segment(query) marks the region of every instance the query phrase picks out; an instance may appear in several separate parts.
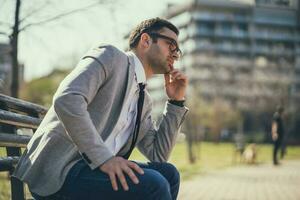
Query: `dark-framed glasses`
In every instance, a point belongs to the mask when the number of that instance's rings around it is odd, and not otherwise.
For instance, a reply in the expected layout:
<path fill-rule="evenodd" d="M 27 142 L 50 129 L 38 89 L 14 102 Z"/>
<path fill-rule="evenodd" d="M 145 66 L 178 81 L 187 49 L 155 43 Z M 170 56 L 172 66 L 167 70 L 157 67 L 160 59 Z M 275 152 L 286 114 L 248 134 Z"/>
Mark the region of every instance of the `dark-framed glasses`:
<path fill-rule="evenodd" d="M 168 41 L 170 51 L 177 54 L 178 58 L 182 56 L 182 52 L 179 48 L 177 42 L 172 38 L 165 35 L 163 35 L 158 33 L 150 32 L 152 33 L 148 33 L 153 39 L 156 38 L 160 38 L 165 40 Z"/>

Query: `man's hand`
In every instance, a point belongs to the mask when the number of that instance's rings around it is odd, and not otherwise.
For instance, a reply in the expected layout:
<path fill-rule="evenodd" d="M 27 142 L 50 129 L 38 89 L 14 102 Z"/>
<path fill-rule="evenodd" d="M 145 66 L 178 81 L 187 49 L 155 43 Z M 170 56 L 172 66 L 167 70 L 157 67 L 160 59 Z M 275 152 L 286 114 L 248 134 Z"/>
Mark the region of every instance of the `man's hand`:
<path fill-rule="evenodd" d="M 277 123 L 275 122 L 273 122 L 272 125 L 272 140 L 275 141 L 278 139 L 277 127 Z"/>
<path fill-rule="evenodd" d="M 274 132 L 273 134 L 272 132 L 272 139 L 273 141 L 277 141 L 278 137 L 278 134 Z"/>
<path fill-rule="evenodd" d="M 134 170 L 140 174 L 144 174 L 144 171 L 135 163 L 122 158 L 123 157 L 113 157 L 100 166 L 100 170 L 109 175 L 113 189 L 116 191 L 118 190 L 117 180 L 116 178 L 117 176 L 122 186 L 125 191 L 129 190 L 129 188 L 125 178 L 124 172 L 128 175 L 135 184 L 138 184 L 139 182 L 138 178 L 136 176 L 133 171 Z"/>
<path fill-rule="evenodd" d="M 165 80 L 165 85 L 166 91 L 168 98 L 172 99 L 173 100 L 184 100 L 186 89 L 188 82 L 187 76 L 183 74 L 183 73 L 176 69 L 172 69 L 168 74 L 164 74 Z"/>

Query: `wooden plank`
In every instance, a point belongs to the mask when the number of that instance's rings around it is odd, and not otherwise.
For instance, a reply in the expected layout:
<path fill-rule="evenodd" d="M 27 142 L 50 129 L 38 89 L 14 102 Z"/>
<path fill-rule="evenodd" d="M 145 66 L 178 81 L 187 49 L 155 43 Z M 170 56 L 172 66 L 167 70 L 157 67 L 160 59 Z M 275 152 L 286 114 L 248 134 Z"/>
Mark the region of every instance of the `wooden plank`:
<path fill-rule="evenodd" d="M 25 200 L 25 193 L 24 195 L 25 188 L 25 184 L 21 181 L 15 177 L 13 176 L 10 177 L 11 181 L 11 190 L 12 200 Z"/>
<path fill-rule="evenodd" d="M 15 156 L 11 157 L 0 157 L 0 171 L 9 171 L 13 169 L 13 168 L 17 163 L 19 159 L 19 157 Z"/>
<path fill-rule="evenodd" d="M 18 157 L 20 157 L 22 153 L 20 147 L 6 147 L 7 156 L 8 158 L 12 158 L 9 164 L 12 166 L 7 166 L 12 168 L 9 170 L 11 187 L 11 199 L 14 200 L 24 200 L 24 184 L 19 180 L 15 177 L 11 176 L 17 163 L 18 159 Z M 16 126 L 4 124 L 6 125 L 2 125 L 1 128 L 4 132 L 12 134 L 16 134 L 17 132 Z M 7 159 L 4 159 L 4 161 L 7 161 Z"/>
<path fill-rule="evenodd" d="M 0 146 L 3 147 L 26 147 L 27 144 L 31 138 L 30 136 L 22 135 L 11 134 L 5 133 L 0 133 Z"/>
<path fill-rule="evenodd" d="M 44 107 L 37 104 L 32 103 L 24 101 L 25 100 L 18 99 L 8 96 L 1 94 L 0 95 L 0 105 L 4 105 L 11 109 L 18 110 L 22 112 L 26 112 L 27 113 L 32 114 L 36 113 L 40 115 L 45 115 L 47 111 L 48 110 Z"/>
<path fill-rule="evenodd" d="M 25 187 L 24 183 L 17 178 L 13 176 L 12 177 L 13 172 L 15 169 L 16 164 L 18 163 L 19 159 L 18 157 L 14 156 L 11 162 L 11 166 L 12 168 L 9 172 L 10 176 L 11 190 L 11 199 L 14 200 L 25 200 L 24 195 L 25 197 L 24 192 Z M 6 147 L 9 148 L 13 148 L 11 147 Z M 19 149 L 20 151 L 20 148 Z"/>
<path fill-rule="evenodd" d="M 32 117 L 19 114 L 13 113 L 9 111 L 1 110 L 0 108 L 0 123 L 8 124 L 13 125 L 19 127 L 30 128 L 35 129 L 38 127 L 42 120 L 41 119 Z"/>

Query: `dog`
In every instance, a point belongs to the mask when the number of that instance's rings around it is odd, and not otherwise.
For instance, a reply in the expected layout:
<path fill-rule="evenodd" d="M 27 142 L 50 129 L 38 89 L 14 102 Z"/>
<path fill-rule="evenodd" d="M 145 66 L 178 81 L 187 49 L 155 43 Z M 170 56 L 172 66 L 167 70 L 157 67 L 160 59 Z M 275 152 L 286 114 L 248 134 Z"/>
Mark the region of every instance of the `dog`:
<path fill-rule="evenodd" d="M 250 164 L 256 164 L 257 152 L 257 148 L 255 143 L 252 143 L 248 145 L 245 149 L 243 153 L 243 159 L 245 163 Z"/>

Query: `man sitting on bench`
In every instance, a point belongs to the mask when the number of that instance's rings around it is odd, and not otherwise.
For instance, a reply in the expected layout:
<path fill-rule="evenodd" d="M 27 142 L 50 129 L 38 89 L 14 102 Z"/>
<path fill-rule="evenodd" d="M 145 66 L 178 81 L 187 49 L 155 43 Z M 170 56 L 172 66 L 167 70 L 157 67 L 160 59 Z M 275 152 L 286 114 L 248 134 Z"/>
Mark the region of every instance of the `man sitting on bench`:
<path fill-rule="evenodd" d="M 184 101 L 187 84 L 187 77 L 181 72 L 173 67 L 174 62 L 180 57 L 180 51 L 178 44 L 178 29 L 168 21 L 158 18 L 142 21 L 132 32 L 129 39 L 130 51 L 126 53 L 110 45 L 103 45 L 93 49 L 84 56 L 73 71 L 63 80 L 54 96 L 53 104 L 30 141 L 16 168 L 14 175 L 21 180 L 27 183 L 32 194 L 35 199 L 62 199 L 81 200 L 85 199 L 110 200 L 120 199 L 167 200 L 176 199 L 179 188 L 179 173 L 173 165 L 166 163 L 174 146 L 179 129 L 187 112 Z M 146 81 L 155 74 L 164 74 L 165 82 L 165 90 L 169 99 L 165 107 L 160 124 L 156 127 L 152 120 L 151 113 L 151 100 L 145 88 Z M 151 161 L 147 165 L 127 160 L 135 146 Z"/>

